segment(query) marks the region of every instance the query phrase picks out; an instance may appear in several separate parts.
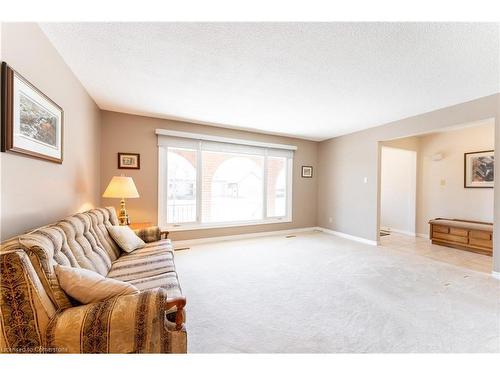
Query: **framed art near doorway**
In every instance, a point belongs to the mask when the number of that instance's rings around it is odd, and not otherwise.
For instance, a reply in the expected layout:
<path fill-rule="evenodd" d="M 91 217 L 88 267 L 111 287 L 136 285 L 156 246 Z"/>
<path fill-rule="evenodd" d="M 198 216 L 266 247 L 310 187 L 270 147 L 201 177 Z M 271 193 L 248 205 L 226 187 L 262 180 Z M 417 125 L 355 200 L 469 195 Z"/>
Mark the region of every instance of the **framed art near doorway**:
<path fill-rule="evenodd" d="M 489 151 L 484 151 L 465 153 L 464 156 L 464 188 L 494 188 L 494 150 L 487 150 Z"/>

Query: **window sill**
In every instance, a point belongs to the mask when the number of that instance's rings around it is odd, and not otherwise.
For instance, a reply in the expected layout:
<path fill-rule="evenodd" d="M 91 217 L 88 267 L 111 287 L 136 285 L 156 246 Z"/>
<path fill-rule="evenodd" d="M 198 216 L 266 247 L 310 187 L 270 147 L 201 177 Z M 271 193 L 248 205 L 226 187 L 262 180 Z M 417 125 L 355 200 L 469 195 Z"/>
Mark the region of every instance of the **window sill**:
<path fill-rule="evenodd" d="M 235 222 L 225 223 L 218 223 L 196 224 L 187 224 L 175 226 L 169 225 L 160 229 L 164 230 L 171 232 L 188 231 L 195 230 L 216 229 L 233 227 L 254 226 L 272 224 L 291 223 L 293 219 L 284 217 L 280 219 L 273 219 L 254 221 Z"/>

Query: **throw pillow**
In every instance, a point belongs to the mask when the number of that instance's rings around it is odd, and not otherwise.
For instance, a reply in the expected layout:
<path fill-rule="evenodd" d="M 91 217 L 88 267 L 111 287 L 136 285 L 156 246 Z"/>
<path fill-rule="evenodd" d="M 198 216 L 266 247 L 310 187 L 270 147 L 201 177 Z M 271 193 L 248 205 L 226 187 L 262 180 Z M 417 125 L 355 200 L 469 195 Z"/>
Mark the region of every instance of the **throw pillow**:
<path fill-rule="evenodd" d="M 145 247 L 145 242 L 141 238 L 136 235 L 134 231 L 127 226 L 111 226 L 107 228 L 111 236 L 116 242 L 125 252 L 129 253 L 137 249 Z"/>
<path fill-rule="evenodd" d="M 61 288 L 70 296 L 74 299 L 84 304 L 103 301 L 116 296 L 126 295 L 138 293 L 139 291 L 135 286 L 129 283 L 105 277 L 93 271 L 82 268 L 79 268 L 56 265 L 55 272 Z"/>

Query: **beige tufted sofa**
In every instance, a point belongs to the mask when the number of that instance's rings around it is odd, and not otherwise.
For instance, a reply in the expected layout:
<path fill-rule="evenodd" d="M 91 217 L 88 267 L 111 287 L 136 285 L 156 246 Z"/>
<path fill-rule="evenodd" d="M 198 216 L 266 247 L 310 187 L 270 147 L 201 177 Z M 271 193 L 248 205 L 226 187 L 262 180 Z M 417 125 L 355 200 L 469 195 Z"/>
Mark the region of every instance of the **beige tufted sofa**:
<path fill-rule="evenodd" d="M 159 228 L 154 227 L 136 232 L 147 242 L 147 246 L 128 254 L 122 252 L 107 231 L 107 227 L 118 223 L 114 208 L 100 208 L 77 214 L 60 221 L 6 241 L 0 251 L 0 352 L 24 353 L 186 353 L 186 331 L 184 325 L 184 313 L 185 299 L 182 295 L 175 269 L 173 250 L 170 240 L 161 240 Z M 97 303 L 82 305 L 73 300 L 60 288 L 54 270 L 56 264 L 89 269 L 105 276 L 132 283 L 141 291 L 137 294 L 121 296 Z"/>

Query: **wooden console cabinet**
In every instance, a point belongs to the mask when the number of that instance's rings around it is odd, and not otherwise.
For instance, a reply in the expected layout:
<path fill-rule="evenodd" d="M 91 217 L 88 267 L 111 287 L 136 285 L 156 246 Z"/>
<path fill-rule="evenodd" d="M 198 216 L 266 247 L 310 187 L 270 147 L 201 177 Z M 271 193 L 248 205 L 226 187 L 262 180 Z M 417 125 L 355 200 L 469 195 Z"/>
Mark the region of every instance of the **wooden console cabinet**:
<path fill-rule="evenodd" d="M 442 245 L 478 253 L 491 256 L 493 247 L 493 224 L 489 223 L 452 219 L 437 218 L 429 221 L 430 227 L 430 237 L 433 244 Z"/>

